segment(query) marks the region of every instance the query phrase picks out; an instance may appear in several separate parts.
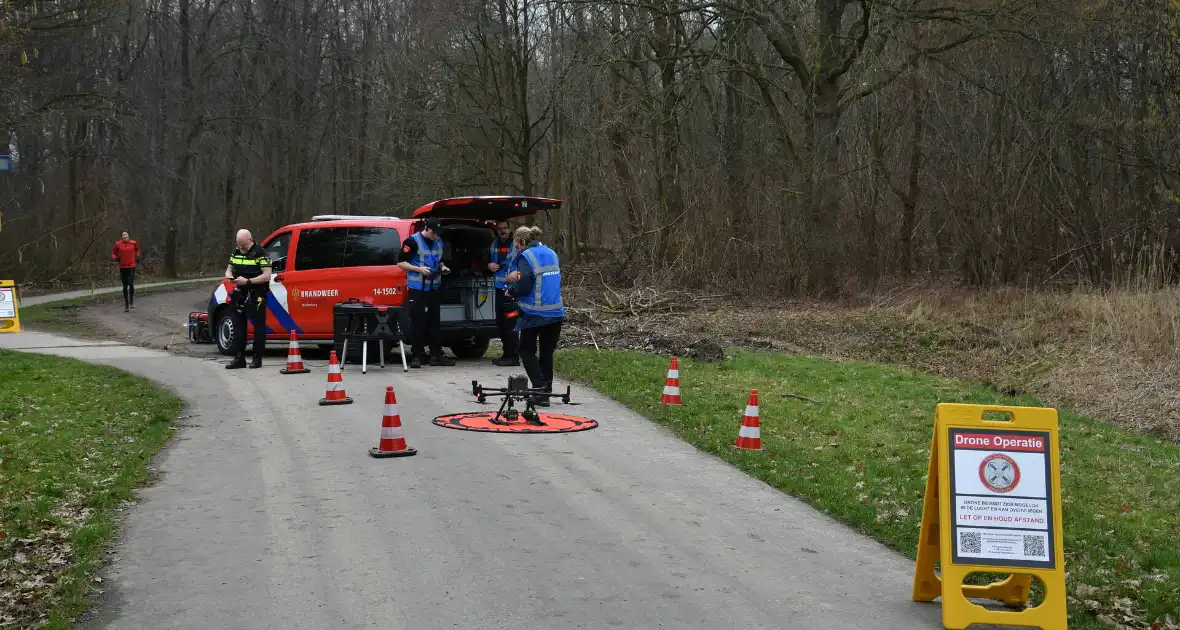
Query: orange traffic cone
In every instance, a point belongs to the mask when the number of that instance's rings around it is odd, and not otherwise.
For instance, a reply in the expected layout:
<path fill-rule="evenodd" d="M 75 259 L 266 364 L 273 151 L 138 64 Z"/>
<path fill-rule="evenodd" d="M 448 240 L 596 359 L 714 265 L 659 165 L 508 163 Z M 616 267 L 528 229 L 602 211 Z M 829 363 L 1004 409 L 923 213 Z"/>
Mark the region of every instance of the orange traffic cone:
<path fill-rule="evenodd" d="M 661 404 L 670 405 L 681 405 L 682 403 L 680 395 L 678 361 L 678 357 L 674 356 L 672 360 L 667 374 L 666 381 L 661 399 Z"/>
<path fill-rule="evenodd" d="M 743 450 L 763 451 L 760 438 L 759 407 L 757 389 L 752 389 L 749 398 L 748 403 L 736 443 L 734 444 L 735 448 Z"/>
<path fill-rule="evenodd" d="M 280 370 L 280 374 L 299 374 L 311 372 L 304 366 L 301 356 L 300 348 L 297 340 L 295 331 L 290 331 L 290 338 L 287 362 L 286 368 Z"/>
<path fill-rule="evenodd" d="M 321 405 L 333 405 L 350 404 L 354 401 L 346 395 L 339 363 L 337 357 L 336 353 L 333 349 L 330 354 L 330 360 L 328 368 L 326 396 L 318 402 Z"/>
<path fill-rule="evenodd" d="M 411 456 L 417 453 L 416 449 L 407 446 L 403 432 L 393 387 L 387 386 L 380 439 L 377 447 L 369 449 L 369 453 L 372 457 L 381 458 Z"/>

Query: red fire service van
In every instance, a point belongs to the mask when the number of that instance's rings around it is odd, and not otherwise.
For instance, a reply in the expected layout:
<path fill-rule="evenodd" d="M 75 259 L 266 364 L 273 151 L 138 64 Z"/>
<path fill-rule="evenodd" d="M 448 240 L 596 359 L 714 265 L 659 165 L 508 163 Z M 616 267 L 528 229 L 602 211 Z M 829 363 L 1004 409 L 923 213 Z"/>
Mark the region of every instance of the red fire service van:
<path fill-rule="evenodd" d="M 412 213 L 412 217 L 321 215 L 308 222 L 281 227 L 261 242 L 273 264 L 266 323 L 268 344 L 286 344 L 293 329 L 299 340 L 327 347 L 335 345 L 333 305 L 354 298 L 379 306 L 401 306 L 407 295 L 405 272 L 396 266 L 402 240 L 419 231 L 426 218 L 437 218 L 441 224 L 439 234 L 444 242 L 443 263 L 452 271 L 442 278 L 441 341 L 460 359 L 478 359 L 485 354 L 491 337 L 496 336 L 494 286 L 487 264 L 491 242 L 495 237 L 495 222 L 560 208 L 561 200 L 520 196 L 477 196 L 444 199 L 423 205 Z M 220 352 L 228 356 L 250 331 L 249 323 L 229 305 L 234 285 L 224 279 L 213 291 L 208 312 L 214 340 Z"/>

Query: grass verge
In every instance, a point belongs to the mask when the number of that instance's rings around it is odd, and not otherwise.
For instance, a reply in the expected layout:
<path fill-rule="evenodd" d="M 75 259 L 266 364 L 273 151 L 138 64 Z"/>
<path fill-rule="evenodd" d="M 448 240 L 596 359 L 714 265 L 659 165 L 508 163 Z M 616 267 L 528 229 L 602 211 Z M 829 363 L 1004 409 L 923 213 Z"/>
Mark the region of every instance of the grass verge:
<path fill-rule="evenodd" d="M 857 362 L 836 363 L 827 360 L 765 352 L 741 351 L 718 363 L 681 362 L 680 373 L 685 408 L 659 405 L 668 358 L 626 351 L 564 350 L 557 364 L 565 376 L 591 386 L 665 426 L 691 444 L 812 505 L 912 558 L 915 554 L 935 405 L 939 402 L 1040 406 L 1034 399 L 1008 396 L 955 379 L 923 375 L 911 370 Z M 1180 616 L 1180 446 L 1062 411 L 1059 415 L 1062 447 L 1063 513 L 1071 628 L 1103 628 L 1102 616 L 1133 628 L 1170 627 Z M 732 450 L 750 388 L 758 388 L 764 454 Z M 816 399 L 819 405 L 782 396 L 789 393 Z"/>
<path fill-rule="evenodd" d="M 0 616 L 0 626 L 66 628 L 87 607 L 92 591 L 93 575 L 116 531 L 117 513 L 125 502 L 134 499 L 133 490 L 148 479 L 148 464 L 170 436 L 183 401 L 143 379 L 106 366 L 97 366 L 70 359 L 0 351 L 0 480 Z"/>
<path fill-rule="evenodd" d="M 917 285 L 848 304 L 807 302 L 692 312 L 679 325 L 685 332 L 756 348 L 767 347 L 747 342 L 752 338 L 774 343 L 773 348 L 793 353 L 906 365 L 924 372 L 995 384 L 1000 391 L 1032 395 L 1048 403 L 1131 429 L 1180 442 L 1180 292 L 1180 288 L 1040 291 L 1009 288 L 982 290 Z"/>

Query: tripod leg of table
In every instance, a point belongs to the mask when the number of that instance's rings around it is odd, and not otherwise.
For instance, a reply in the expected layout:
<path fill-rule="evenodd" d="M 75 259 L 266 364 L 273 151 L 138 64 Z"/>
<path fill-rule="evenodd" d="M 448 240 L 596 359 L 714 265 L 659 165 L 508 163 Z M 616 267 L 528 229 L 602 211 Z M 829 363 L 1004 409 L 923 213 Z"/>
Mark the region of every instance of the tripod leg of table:
<path fill-rule="evenodd" d="M 399 346 L 400 354 L 404 372 L 408 372 L 409 368 L 408 367 L 405 351 L 404 341 L 399 340 Z"/>
<path fill-rule="evenodd" d="M 379 343 L 380 365 L 383 370 L 385 368 L 384 353 L 384 343 L 382 338 L 377 342 Z"/>
<path fill-rule="evenodd" d="M 367 355 L 368 341 L 362 341 L 362 374 L 367 374 Z"/>

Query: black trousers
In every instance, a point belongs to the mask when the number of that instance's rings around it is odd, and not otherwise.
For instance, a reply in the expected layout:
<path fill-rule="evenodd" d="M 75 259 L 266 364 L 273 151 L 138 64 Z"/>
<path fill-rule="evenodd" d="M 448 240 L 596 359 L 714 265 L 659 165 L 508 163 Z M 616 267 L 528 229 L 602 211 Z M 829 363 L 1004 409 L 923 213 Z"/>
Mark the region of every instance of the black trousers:
<path fill-rule="evenodd" d="M 266 333 L 267 293 L 251 293 L 246 296 L 244 307 L 244 314 L 254 328 L 252 353 L 254 362 L 261 362 L 265 349 Z M 237 358 L 244 358 L 245 348 L 247 344 L 247 337 L 243 334 L 241 347 L 236 354 Z"/>
<path fill-rule="evenodd" d="M 503 346 L 503 353 L 505 358 L 516 358 L 519 354 L 519 335 L 515 328 L 516 320 L 507 318 L 503 308 L 513 300 L 505 295 L 505 289 L 496 289 L 496 318 L 499 336 Z"/>
<path fill-rule="evenodd" d="M 427 345 L 431 349 L 433 356 L 442 356 L 442 348 L 440 344 L 441 309 L 441 291 L 437 289 L 429 291 L 425 291 L 417 289 L 409 289 L 407 300 L 407 308 L 410 318 L 410 329 L 409 333 L 412 356 L 424 357 Z"/>
<path fill-rule="evenodd" d="M 551 392 L 553 381 L 553 354 L 558 344 L 563 320 L 558 320 L 554 323 L 539 327 L 525 328 L 520 331 L 520 343 L 519 348 L 521 361 L 532 383 L 532 389 L 543 389 Z"/>
<path fill-rule="evenodd" d="M 126 308 L 134 304 L 134 291 L 135 273 L 136 269 L 133 267 L 131 268 L 120 268 L 120 275 L 122 283 L 122 287 Z"/>

